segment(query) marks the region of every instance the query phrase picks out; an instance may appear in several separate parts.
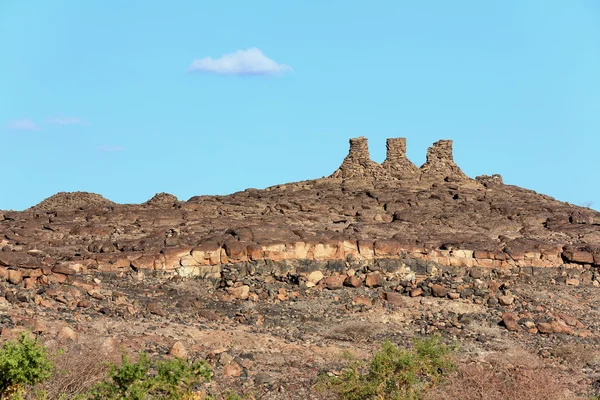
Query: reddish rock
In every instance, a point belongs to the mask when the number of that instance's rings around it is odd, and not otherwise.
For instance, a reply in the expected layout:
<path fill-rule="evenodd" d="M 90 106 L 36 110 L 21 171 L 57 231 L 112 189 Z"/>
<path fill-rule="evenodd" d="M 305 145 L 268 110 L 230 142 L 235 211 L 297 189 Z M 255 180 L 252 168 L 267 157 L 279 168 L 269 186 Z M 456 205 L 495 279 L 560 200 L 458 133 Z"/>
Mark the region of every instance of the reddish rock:
<path fill-rule="evenodd" d="M 536 325 L 537 329 L 540 333 L 544 333 L 548 334 L 550 333 L 554 333 L 554 328 L 555 328 L 551 323 L 547 322 L 538 322 Z"/>
<path fill-rule="evenodd" d="M 419 288 L 415 288 L 410 291 L 410 296 L 413 297 L 418 297 L 422 295 L 423 293 L 423 292 L 422 288 L 418 287 Z"/>
<path fill-rule="evenodd" d="M 370 298 L 363 296 L 357 296 L 353 298 L 353 303 L 357 305 L 361 305 L 368 306 L 368 307 L 372 306 L 372 301 Z"/>
<path fill-rule="evenodd" d="M 396 292 L 386 292 L 385 295 L 385 299 L 390 303 L 397 306 L 405 306 L 406 304 L 406 299 L 400 294 Z"/>
<path fill-rule="evenodd" d="M 242 368 L 241 367 L 237 362 L 233 361 L 232 362 L 228 364 L 223 367 L 223 375 L 229 377 L 237 377 L 241 376 L 242 372 Z"/>
<path fill-rule="evenodd" d="M 146 308 L 151 314 L 157 315 L 162 317 L 166 317 L 168 315 L 167 313 L 162 307 L 160 303 L 152 302 L 147 305 Z"/>
<path fill-rule="evenodd" d="M 341 289 L 343 286 L 344 281 L 344 277 L 342 276 L 330 276 L 325 279 L 325 285 L 328 289 L 333 290 Z"/>
<path fill-rule="evenodd" d="M 23 275 L 21 271 L 13 270 L 8 270 L 7 275 L 7 281 L 15 285 L 16 285 L 20 284 L 23 280 Z"/>
<path fill-rule="evenodd" d="M 78 337 L 78 334 L 71 328 L 67 326 L 64 326 L 59 332 L 57 336 L 57 339 L 63 341 L 77 341 Z"/>
<path fill-rule="evenodd" d="M 498 297 L 498 301 L 501 305 L 505 306 L 509 306 L 513 304 L 515 299 L 514 296 L 510 295 L 504 295 Z"/>
<path fill-rule="evenodd" d="M 178 341 L 173 344 L 169 350 L 168 354 L 176 358 L 185 359 L 189 358 L 188 357 L 188 353 L 184 345 L 179 341 Z"/>
<path fill-rule="evenodd" d="M 388 240 L 379 240 L 374 243 L 375 256 L 379 257 L 394 256 L 399 256 L 402 250 L 400 242 L 396 241 Z"/>
<path fill-rule="evenodd" d="M 236 299 L 243 300 L 247 300 L 249 296 L 250 287 L 246 285 L 241 286 L 227 289 L 227 292 Z"/>
<path fill-rule="evenodd" d="M 432 284 L 431 287 L 433 296 L 438 297 L 446 297 L 449 291 L 450 290 L 446 287 L 442 285 L 438 284 Z"/>
<path fill-rule="evenodd" d="M 365 279 L 365 285 L 370 288 L 379 287 L 383 285 L 383 278 L 381 274 L 376 272 L 374 273 L 368 273 Z"/>
<path fill-rule="evenodd" d="M 519 327 L 517 318 L 515 314 L 510 312 L 506 312 L 508 313 L 504 313 L 502 317 L 502 321 L 507 330 L 512 331 L 518 331 Z"/>
<path fill-rule="evenodd" d="M 255 244 L 251 244 L 247 246 L 247 255 L 250 260 L 258 260 L 263 258 L 263 250 L 262 246 Z"/>
<path fill-rule="evenodd" d="M 55 265 L 52 269 L 53 274 L 54 273 L 66 275 L 75 275 L 77 272 L 73 267 L 68 264 L 64 263 L 63 263 Z"/>
<path fill-rule="evenodd" d="M 233 260 L 241 260 L 246 259 L 247 253 L 247 244 L 242 242 L 236 241 L 232 241 L 230 240 L 225 243 L 224 247 L 227 257 Z"/>
<path fill-rule="evenodd" d="M 594 264 L 594 254 L 586 251 L 570 250 L 564 250 L 563 253 L 563 257 L 567 260 L 574 263 L 590 264 Z"/>
<path fill-rule="evenodd" d="M 38 268 L 42 262 L 40 260 L 24 252 L 10 251 L 8 252 L 4 251 L 0 253 L 0 266 L 29 269 L 30 268 Z"/>
<path fill-rule="evenodd" d="M 356 288 L 362 286 L 362 280 L 356 276 L 348 276 L 344 281 L 344 285 L 347 286 Z"/>

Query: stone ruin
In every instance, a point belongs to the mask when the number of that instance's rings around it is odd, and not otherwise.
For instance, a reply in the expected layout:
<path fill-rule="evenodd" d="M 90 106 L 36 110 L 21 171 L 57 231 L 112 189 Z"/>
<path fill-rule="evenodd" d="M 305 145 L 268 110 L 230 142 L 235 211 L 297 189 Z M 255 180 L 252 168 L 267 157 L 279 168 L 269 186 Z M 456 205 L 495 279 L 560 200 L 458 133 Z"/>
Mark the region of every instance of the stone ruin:
<path fill-rule="evenodd" d="M 406 138 L 388 138 L 386 142 L 386 151 L 387 149 L 386 160 L 381 164 L 394 178 L 401 179 L 405 179 L 414 175 L 419 170 L 406 156 Z"/>
<path fill-rule="evenodd" d="M 381 164 L 370 160 L 367 137 L 361 137 L 350 139 L 350 151 L 340 166 L 329 178 L 334 178 L 362 180 L 404 180 L 409 179 L 426 180 L 430 179 L 450 181 L 461 181 L 470 179 L 454 162 L 452 150 L 452 140 L 441 140 L 434 143 L 427 151 L 426 162 L 419 168 L 412 163 L 406 156 L 406 138 L 389 138 L 386 142 L 387 153 L 385 161 Z"/>
<path fill-rule="evenodd" d="M 352 138 L 349 140 L 350 146 L 349 154 L 346 156 L 341 165 L 330 177 L 332 178 L 353 179 L 390 179 L 391 177 L 387 170 L 381 165 L 371 160 L 368 147 L 368 139 L 362 136 L 357 138 Z"/>
<path fill-rule="evenodd" d="M 446 180 L 464 180 L 469 179 L 456 164 L 453 159 L 452 144 L 453 144 L 452 140 L 439 140 L 427 149 L 426 162 L 421 166 L 420 171 L 422 175 L 421 178 L 431 176 L 442 177 Z"/>

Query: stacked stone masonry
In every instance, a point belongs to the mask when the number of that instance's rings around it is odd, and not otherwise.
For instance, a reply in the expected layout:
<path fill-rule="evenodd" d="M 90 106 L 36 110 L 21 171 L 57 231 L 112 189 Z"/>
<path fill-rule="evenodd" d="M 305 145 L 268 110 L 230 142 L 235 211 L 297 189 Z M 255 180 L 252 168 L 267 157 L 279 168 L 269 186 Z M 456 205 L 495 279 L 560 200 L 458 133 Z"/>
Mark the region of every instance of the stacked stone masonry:
<path fill-rule="evenodd" d="M 433 180 L 440 179 L 448 181 L 463 181 L 469 179 L 456 164 L 453 159 L 452 140 L 441 140 L 433 144 L 427 151 L 426 162 L 418 169 L 406 156 L 406 138 L 388 138 L 386 144 L 387 153 L 386 160 L 380 165 L 370 159 L 367 139 L 363 137 L 350 139 L 350 150 L 339 169 L 332 174 L 331 178 L 367 180 L 373 179 L 380 180 L 391 180 L 418 179 Z"/>

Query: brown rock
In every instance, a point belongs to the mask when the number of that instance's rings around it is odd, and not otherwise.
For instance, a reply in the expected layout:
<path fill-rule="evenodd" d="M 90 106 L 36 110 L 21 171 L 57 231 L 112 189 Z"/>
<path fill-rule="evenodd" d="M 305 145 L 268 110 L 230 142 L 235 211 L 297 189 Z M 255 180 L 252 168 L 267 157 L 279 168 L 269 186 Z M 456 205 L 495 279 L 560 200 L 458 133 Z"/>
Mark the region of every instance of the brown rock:
<path fill-rule="evenodd" d="M 431 287 L 433 296 L 438 297 L 446 297 L 449 291 L 450 290 L 446 287 L 442 285 L 438 284 L 432 284 Z"/>
<path fill-rule="evenodd" d="M 78 337 L 78 334 L 71 328 L 67 326 L 64 326 L 59 332 L 57 336 L 57 339 L 61 341 L 77 341 Z"/>
<path fill-rule="evenodd" d="M 365 281 L 365 285 L 370 288 L 379 287 L 383 285 L 383 278 L 381 274 L 376 272 L 372 273 L 370 273 L 366 275 Z"/>
<path fill-rule="evenodd" d="M 374 243 L 375 254 L 377 257 L 388 256 L 399 256 L 402 250 L 401 245 L 398 241 L 386 240 L 379 240 Z"/>
<path fill-rule="evenodd" d="M 502 321 L 507 330 L 512 331 L 517 331 L 519 330 L 519 326 L 518 324 L 516 315 L 514 313 L 506 312 L 508 313 L 504 313 L 502 317 Z"/>
<path fill-rule="evenodd" d="M 66 263 L 60 263 L 62 264 L 58 264 L 52 268 L 52 272 L 65 275 L 73 275 L 77 273 L 77 271 L 70 265 Z"/>
<path fill-rule="evenodd" d="M 341 289 L 343 286 L 344 281 L 344 277 L 342 276 L 330 276 L 325 279 L 325 285 L 328 289 L 333 290 Z"/>
<path fill-rule="evenodd" d="M 347 286 L 356 288 L 362 286 L 362 280 L 356 276 L 348 276 L 344 281 L 344 285 Z"/>
<path fill-rule="evenodd" d="M 353 298 L 353 303 L 357 305 L 361 305 L 368 306 L 368 307 L 372 306 L 372 301 L 370 298 L 363 296 L 357 296 Z"/>
<path fill-rule="evenodd" d="M 168 354 L 174 357 L 182 359 L 187 359 L 188 357 L 188 353 L 184 345 L 179 341 L 176 341 L 171 347 Z"/>
<path fill-rule="evenodd" d="M 233 361 L 223 367 L 223 374 L 224 376 L 233 377 L 237 377 L 241 376 L 242 372 L 242 369 L 238 363 L 234 361 Z"/>
<path fill-rule="evenodd" d="M 554 333 L 554 328 L 555 328 L 551 323 L 545 322 L 538 322 L 536 325 L 537 328 L 540 333 L 544 333 L 548 334 L 550 333 Z"/>
<path fill-rule="evenodd" d="M 568 250 L 563 251 L 563 256 L 569 261 L 575 263 L 590 264 L 594 264 L 594 254 L 586 251 Z"/>
<path fill-rule="evenodd" d="M 157 315 L 162 317 L 166 317 L 168 315 L 166 311 L 162 308 L 161 304 L 156 302 L 152 302 L 147 305 L 146 308 L 151 314 Z"/>
<path fill-rule="evenodd" d="M 8 270 L 7 277 L 8 282 L 12 283 L 12 284 L 16 285 L 20 284 L 23 280 L 23 275 L 21 271 L 13 270 Z"/>
<path fill-rule="evenodd" d="M 282 288 L 280 288 L 278 292 L 277 299 L 281 301 L 285 301 L 288 300 L 288 297 L 286 289 Z"/>
<path fill-rule="evenodd" d="M 406 299 L 400 294 L 396 292 L 386 292 L 385 295 L 385 299 L 390 303 L 397 306 L 405 306 L 406 304 Z"/>
<path fill-rule="evenodd" d="M 423 293 L 423 292 L 422 288 L 418 287 L 419 288 L 415 288 L 410 291 L 410 296 L 413 297 L 417 297 L 422 295 Z"/>
<path fill-rule="evenodd" d="M 515 299 L 514 296 L 510 295 L 503 295 L 498 297 L 498 301 L 501 305 L 505 306 L 509 306 L 513 304 Z"/>
<path fill-rule="evenodd" d="M 228 293 L 236 299 L 243 300 L 247 300 L 249 296 L 250 288 L 250 287 L 246 285 L 241 286 L 227 289 Z"/>

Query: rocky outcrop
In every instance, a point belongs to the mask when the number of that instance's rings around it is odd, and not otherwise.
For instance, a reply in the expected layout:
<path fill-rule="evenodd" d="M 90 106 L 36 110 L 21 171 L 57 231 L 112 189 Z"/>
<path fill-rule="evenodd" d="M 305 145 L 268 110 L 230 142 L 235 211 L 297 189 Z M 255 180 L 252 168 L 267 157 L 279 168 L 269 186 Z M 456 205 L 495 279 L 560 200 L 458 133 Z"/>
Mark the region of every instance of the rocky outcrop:
<path fill-rule="evenodd" d="M 476 181 L 487 187 L 497 185 L 502 185 L 504 184 L 502 176 L 498 174 L 495 174 L 491 176 L 486 175 L 476 176 Z"/>
<path fill-rule="evenodd" d="M 406 142 L 401 138 L 388 140 L 388 156 L 382 166 L 370 160 L 366 138 L 350 139 L 350 152 L 333 178 L 280 185 L 263 190 L 252 189 L 225 196 L 197 196 L 186 202 L 161 192 L 142 205 L 119 205 L 91 193 L 60 193 L 23 212 L 5 212 L 0 222 L 0 276 L 13 281 L 46 282 L 94 272 L 156 271 L 184 276 L 218 277 L 226 265 L 244 263 L 330 263 L 334 266 L 357 261 L 377 264 L 383 260 L 420 260 L 440 266 L 468 268 L 476 267 L 496 269 L 565 267 L 574 269 L 600 266 L 600 213 L 557 201 L 547 196 L 503 183 L 500 175 L 482 176 L 469 180 L 453 162 L 451 141 L 440 141 L 430 148 L 426 163 L 418 170 L 405 158 Z"/>
<path fill-rule="evenodd" d="M 427 151 L 426 162 L 420 167 L 421 179 L 440 179 L 448 181 L 457 181 L 469 179 L 456 164 L 454 161 L 452 147 L 453 143 L 452 140 L 441 140 L 434 143 Z"/>
<path fill-rule="evenodd" d="M 156 194 L 150 199 L 144 204 L 152 207 L 174 207 L 178 205 L 179 201 L 177 197 L 168 193 L 162 192 Z"/>
<path fill-rule="evenodd" d="M 85 192 L 59 192 L 36 205 L 30 208 L 30 210 L 41 211 L 48 211 L 71 210 L 90 208 L 95 207 L 100 208 L 113 206 L 115 203 L 98 194 Z"/>
<path fill-rule="evenodd" d="M 393 178 L 400 179 L 413 179 L 418 169 L 406 156 L 406 138 L 389 138 L 386 142 L 386 149 L 387 151 L 386 160 L 381 164 L 390 174 Z"/>

